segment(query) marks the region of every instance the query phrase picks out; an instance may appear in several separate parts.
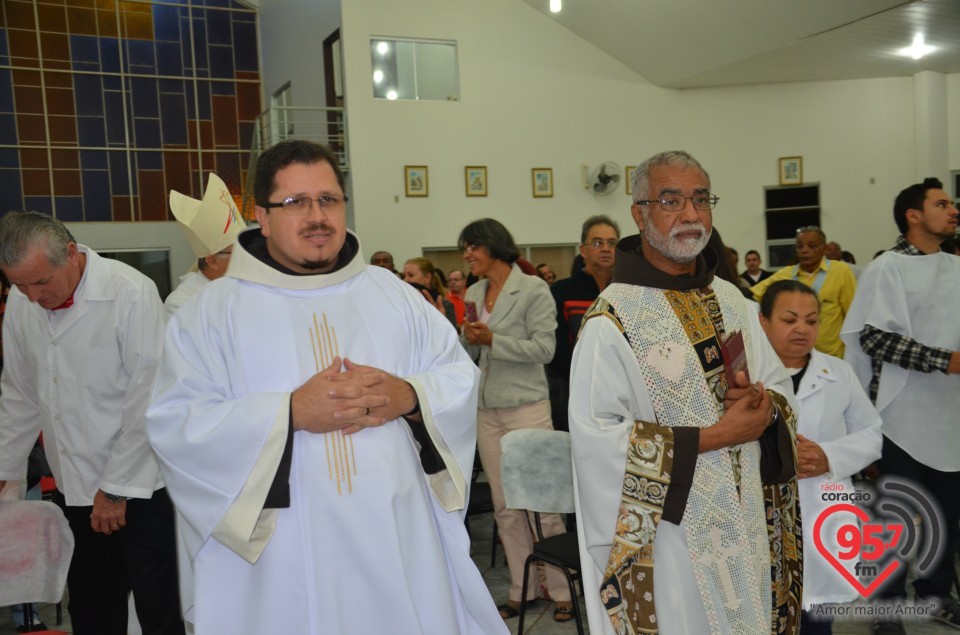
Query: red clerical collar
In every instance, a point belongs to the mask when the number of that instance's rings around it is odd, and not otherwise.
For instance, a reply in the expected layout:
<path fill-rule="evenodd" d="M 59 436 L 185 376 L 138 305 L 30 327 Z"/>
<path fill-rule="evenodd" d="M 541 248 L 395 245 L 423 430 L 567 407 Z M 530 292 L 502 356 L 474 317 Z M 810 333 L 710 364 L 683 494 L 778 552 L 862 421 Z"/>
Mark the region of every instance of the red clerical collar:
<path fill-rule="evenodd" d="M 72 293 L 67 300 L 66 300 L 60 305 L 51 309 L 53 311 L 70 308 L 74 303 L 74 296 Z"/>

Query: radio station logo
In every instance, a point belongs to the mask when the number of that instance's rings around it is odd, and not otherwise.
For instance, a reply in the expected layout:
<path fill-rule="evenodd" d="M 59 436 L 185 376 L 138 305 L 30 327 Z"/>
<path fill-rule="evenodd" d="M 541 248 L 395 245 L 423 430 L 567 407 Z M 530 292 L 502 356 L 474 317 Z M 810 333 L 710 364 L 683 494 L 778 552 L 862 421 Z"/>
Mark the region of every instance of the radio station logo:
<path fill-rule="evenodd" d="M 873 490 L 846 491 L 838 483 L 826 483 L 821 488 L 821 500 L 833 503 L 821 512 L 814 521 L 813 536 L 816 549 L 833 568 L 865 599 L 872 598 L 894 574 L 905 571 L 911 555 L 914 551 L 918 576 L 922 577 L 936 565 L 943 554 L 945 539 L 945 526 L 939 510 L 928 493 L 915 483 L 894 477 L 885 477 L 878 480 Z M 917 517 L 922 531 L 917 531 Z"/>

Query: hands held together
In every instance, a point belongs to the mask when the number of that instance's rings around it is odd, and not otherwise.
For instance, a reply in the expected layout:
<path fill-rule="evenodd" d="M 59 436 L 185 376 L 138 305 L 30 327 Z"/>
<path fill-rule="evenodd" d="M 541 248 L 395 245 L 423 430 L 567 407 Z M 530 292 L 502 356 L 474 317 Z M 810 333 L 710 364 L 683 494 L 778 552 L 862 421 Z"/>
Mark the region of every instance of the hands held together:
<path fill-rule="evenodd" d="M 364 428 L 380 426 L 416 409 L 417 397 L 413 387 L 405 381 L 377 368 L 355 364 L 349 360 L 335 357 L 330 365 L 312 377 L 292 393 L 291 402 L 294 429 L 300 429 L 318 433 L 341 430 L 346 434 L 352 434 Z"/>
<path fill-rule="evenodd" d="M 757 440 L 773 421 L 776 410 L 762 382 L 749 383 L 743 371 L 737 373 L 732 384 L 728 388 L 724 397 L 724 414 L 716 424 L 702 430 L 700 434 L 700 453 Z"/>

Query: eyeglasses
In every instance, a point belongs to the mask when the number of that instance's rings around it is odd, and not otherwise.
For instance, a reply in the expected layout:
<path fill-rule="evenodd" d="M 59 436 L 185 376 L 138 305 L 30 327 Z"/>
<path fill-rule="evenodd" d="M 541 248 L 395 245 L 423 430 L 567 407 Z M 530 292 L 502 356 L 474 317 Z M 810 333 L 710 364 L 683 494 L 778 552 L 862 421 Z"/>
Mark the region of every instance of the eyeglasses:
<path fill-rule="evenodd" d="M 602 239 L 598 238 L 593 240 L 585 244 L 595 249 L 600 249 L 605 246 L 609 248 L 615 248 L 618 242 L 618 239 Z"/>
<path fill-rule="evenodd" d="M 709 211 L 715 208 L 718 201 L 718 197 L 710 194 L 698 194 L 691 197 L 686 197 L 678 195 L 664 195 L 657 199 L 635 201 L 635 204 L 642 205 L 647 205 L 655 203 L 659 203 L 662 210 L 668 212 L 677 212 L 684 209 L 687 200 L 691 200 L 695 210 L 700 211 Z"/>
<path fill-rule="evenodd" d="M 475 245 L 466 243 L 461 246 L 461 250 L 464 255 L 469 255 L 473 252 L 484 245 Z"/>
<path fill-rule="evenodd" d="M 315 199 L 308 197 L 289 197 L 278 203 L 268 202 L 261 205 L 267 209 L 281 207 L 288 215 L 299 216 L 308 213 L 312 208 L 315 201 L 321 210 L 334 211 L 339 211 L 344 208 L 345 204 L 350 199 L 345 195 L 324 195 Z"/>
<path fill-rule="evenodd" d="M 822 231 L 818 226 L 813 225 L 801 227 L 796 230 L 797 235 L 810 232 L 821 233 Z"/>

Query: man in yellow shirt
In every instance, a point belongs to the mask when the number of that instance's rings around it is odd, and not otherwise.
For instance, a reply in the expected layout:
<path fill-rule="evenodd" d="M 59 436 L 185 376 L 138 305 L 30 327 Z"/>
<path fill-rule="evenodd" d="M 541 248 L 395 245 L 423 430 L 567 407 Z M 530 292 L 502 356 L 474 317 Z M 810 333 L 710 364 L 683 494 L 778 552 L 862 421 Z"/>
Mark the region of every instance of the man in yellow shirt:
<path fill-rule="evenodd" d="M 819 227 L 811 226 L 798 229 L 796 238 L 798 264 L 782 268 L 771 276 L 751 288 L 754 298 L 759 302 L 768 286 L 777 280 L 792 279 L 797 280 L 813 289 L 820 301 L 820 328 L 815 347 L 820 352 L 842 358 L 844 353 L 844 345 L 839 336 L 844 318 L 852 302 L 856 288 L 856 279 L 846 262 L 829 260 L 825 257 L 826 239 L 824 232 Z"/>

